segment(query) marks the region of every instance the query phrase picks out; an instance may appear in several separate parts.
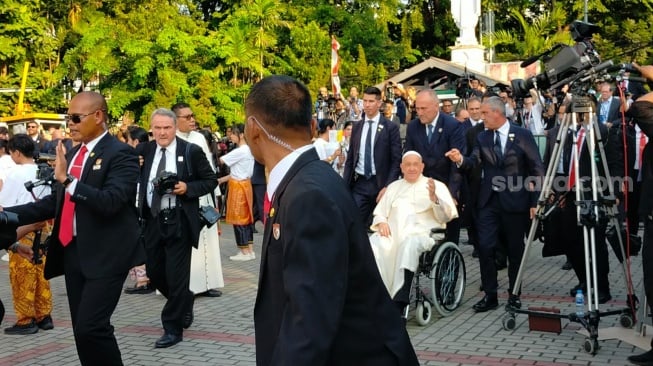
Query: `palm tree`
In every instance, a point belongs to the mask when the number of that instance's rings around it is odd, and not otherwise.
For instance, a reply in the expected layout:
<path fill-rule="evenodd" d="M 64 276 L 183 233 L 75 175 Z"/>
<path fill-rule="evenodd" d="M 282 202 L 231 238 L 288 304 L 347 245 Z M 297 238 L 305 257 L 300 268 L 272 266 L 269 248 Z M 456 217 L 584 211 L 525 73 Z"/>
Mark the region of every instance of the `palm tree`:
<path fill-rule="evenodd" d="M 244 22 L 235 22 L 230 28 L 229 32 L 226 32 L 221 45 L 220 55 L 225 58 L 225 64 L 231 67 L 232 77 L 231 83 L 235 86 L 238 84 L 239 71 L 239 67 L 244 69 L 257 67 L 256 62 L 257 51 L 252 47 L 252 43 L 249 37 L 251 33 L 251 28 Z"/>
<path fill-rule="evenodd" d="M 501 58 L 512 60 L 520 59 L 532 56 L 540 53 L 560 43 L 567 44 L 572 44 L 573 42 L 566 25 L 566 14 L 563 8 L 556 4 L 551 11 L 547 11 L 536 17 L 527 19 L 521 11 L 517 9 L 511 9 L 510 14 L 521 26 L 523 32 L 517 32 L 506 30 L 501 30 L 491 33 L 484 34 L 483 40 L 484 46 L 489 47 L 504 45 L 511 45 L 511 49 Z M 488 44 L 491 39 L 493 44 Z"/>
<path fill-rule="evenodd" d="M 255 45 L 258 49 L 259 63 L 259 70 L 260 78 L 263 78 L 264 62 L 263 61 L 265 50 L 275 46 L 277 41 L 276 34 L 274 30 L 279 27 L 289 27 L 289 23 L 281 19 L 281 14 L 284 12 L 282 3 L 276 0 L 250 0 L 245 3 L 244 8 L 249 18 L 251 18 L 253 24 L 258 26 L 254 36 Z"/>

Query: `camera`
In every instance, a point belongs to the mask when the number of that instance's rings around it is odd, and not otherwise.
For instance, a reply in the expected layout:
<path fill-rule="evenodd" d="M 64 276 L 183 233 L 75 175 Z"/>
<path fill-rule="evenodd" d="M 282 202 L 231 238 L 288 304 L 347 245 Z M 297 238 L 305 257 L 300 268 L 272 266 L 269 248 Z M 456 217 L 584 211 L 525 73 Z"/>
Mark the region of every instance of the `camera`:
<path fill-rule="evenodd" d="M 164 171 L 152 181 L 155 191 L 161 196 L 167 194 L 171 194 L 174 190 L 175 185 L 179 182 L 177 174 L 175 173 Z"/>
<path fill-rule="evenodd" d="M 16 230 L 19 223 L 18 219 L 18 215 L 14 213 L 6 211 L 0 211 L 0 247 L 7 247 L 16 241 Z"/>
<path fill-rule="evenodd" d="M 30 181 L 24 183 L 25 188 L 30 192 L 36 187 L 43 185 L 47 185 L 51 186 L 54 182 L 54 168 L 49 164 L 56 159 L 56 156 L 52 154 L 47 154 L 41 153 L 34 156 L 34 160 L 37 166 L 36 180 Z"/>
<path fill-rule="evenodd" d="M 566 84 L 571 84 L 578 80 L 586 81 L 594 74 L 605 70 L 613 63 L 601 64 L 600 58 L 591 41 L 592 35 L 599 30 L 599 27 L 593 24 L 583 22 L 576 20 L 569 26 L 573 38 L 576 42 L 575 46 L 558 45 L 538 56 L 531 63 L 543 56 L 545 71 L 528 79 L 513 79 L 511 83 L 516 97 L 523 97 L 527 95 L 530 89 L 535 88 L 543 90 L 550 89 L 556 89 Z M 555 55 L 549 56 L 550 52 L 560 49 Z"/>

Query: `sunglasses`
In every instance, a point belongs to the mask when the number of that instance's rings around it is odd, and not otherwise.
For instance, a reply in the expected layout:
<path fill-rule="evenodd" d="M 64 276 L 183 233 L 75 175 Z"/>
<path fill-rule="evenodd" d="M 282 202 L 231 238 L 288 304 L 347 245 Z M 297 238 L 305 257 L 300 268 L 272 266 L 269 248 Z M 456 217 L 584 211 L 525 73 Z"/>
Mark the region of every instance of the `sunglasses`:
<path fill-rule="evenodd" d="M 27 128 L 37 128 L 37 126 L 32 125 L 28 125 Z"/>
<path fill-rule="evenodd" d="M 177 118 L 188 119 L 193 118 L 195 117 L 193 113 L 190 114 L 181 116 L 177 116 Z"/>
<path fill-rule="evenodd" d="M 69 114 L 65 116 L 66 123 L 67 122 L 72 122 L 76 124 L 77 124 L 81 123 L 82 119 L 83 119 L 88 116 L 95 113 L 96 112 L 90 112 L 92 113 L 82 114 Z"/>

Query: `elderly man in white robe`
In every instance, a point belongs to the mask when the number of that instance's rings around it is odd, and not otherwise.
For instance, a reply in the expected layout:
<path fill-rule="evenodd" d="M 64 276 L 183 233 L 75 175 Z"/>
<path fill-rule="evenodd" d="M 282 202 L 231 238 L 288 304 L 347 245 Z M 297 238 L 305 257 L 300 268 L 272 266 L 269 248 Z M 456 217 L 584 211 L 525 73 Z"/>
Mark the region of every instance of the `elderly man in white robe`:
<path fill-rule="evenodd" d="M 405 308 L 409 303 L 409 296 L 413 275 L 417 268 L 420 254 L 433 248 L 435 241 L 430 235 L 433 228 L 445 229 L 446 223 L 458 216 L 455 203 L 446 185 L 440 182 L 422 175 L 424 167 L 421 155 L 414 151 L 407 151 L 402 158 L 401 169 L 403 178 L 390 184 L 373 212 L 374 217 L 371 229 L 376 232 L 369 238 L 382 279 L 389 293 L 403 314 Z"/>

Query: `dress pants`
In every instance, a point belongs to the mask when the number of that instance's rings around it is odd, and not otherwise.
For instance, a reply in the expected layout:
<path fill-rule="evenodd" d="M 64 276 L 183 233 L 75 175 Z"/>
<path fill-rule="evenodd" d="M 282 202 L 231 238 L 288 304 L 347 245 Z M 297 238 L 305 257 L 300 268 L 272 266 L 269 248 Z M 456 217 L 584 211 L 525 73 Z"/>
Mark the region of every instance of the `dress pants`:
<path fill-rule="evenodd" d="M 110 319 L 118 303 L 128 271 L 111 277 L 101 278 L 87 278 L 81 270 L 77 239 L 73 239 L 64 249 L 65 282 L 71 315 L 73 330 L 77 351 L 81 364 L 90 366 L 103 365 L 122 365 L 121 354 L 114 333 L 114 328 L 110 323 Z"/>
<path fill-rule="evenodd" d="M 377 204 L 376 199 L 380 189 L 377 184 L 376 176 L 373 176 L 368 179 L 361 175 L 357 175 L 358 177 L 355 181 L 352 188 L 352 194 L 355 202 L 360 211 L 362 221 L 367 229 L 371 224 L 372 218 L 372 214 Z"/>
<path fill-rule="evenodd" d="M 560 222 L 562 226 L 556 229 L 566 232 L 570 239 L 565 240 L 564 251 L 580 283 L 587 284 L 585 259 L 583 227 L 577 224 L 576 204 L 568 201 L 561 213 Z M 606 231 L 607 223 L 606 219 L 600 219 L 599 223 L 595 229 L 595 245 L 597 265 L 597 279 L 598 283 L 595 289 L 609 294 L 609 278 L 608 280 L 609 266 L 608 251 L 606 241 Z M 588 230 L 588 246 L 590 237 Z"/>
<path fill-rule="evenodd" d="M 147 220 L 145 228 L 145 248 L 147 256 L 147 262 L 146 266 L 151 283 L 157 289 L 168 299 L 161 312 L 161 319 L 164 331 L 170 334 L 179 335 L 183 334 L 183 320 L 184 314 L 192 310 L 193 300 L 193 293 L 189 290 L 191 256 L 192 246 L 188 239 L 188 228 L 181 217 L 181 237 L 175 238 L 165 238 L 161 237 L 157 218 Z"/>
<path fill-rule="evenodd" d="M 509 285 L 508 292 L 513 289 L 524 250 L 524 237 L 529 221 L 529 212 L 507 212 L 501 208 L 498 195 L 494 192 L 486 206 L 478 210 L 478 232 L 479 238 L 478 249 L 482 286 L 487 296 L 496 297 L 498 288 L 497 271 L 495 261 L 495 250 L 498 244 L 499 232 L 504 234 L 507 247 Z"/>
<path fill-rule="evenodd" d="M 653 220 L 649 217 L 645 218 L 644 234 L 644 238 L 641 252 L 642 256 L 643 278 L 645 293 L 650 309 L 650 311 L 653 315 Z M 653 338 L 650 343 L 653 350 Z"/>

